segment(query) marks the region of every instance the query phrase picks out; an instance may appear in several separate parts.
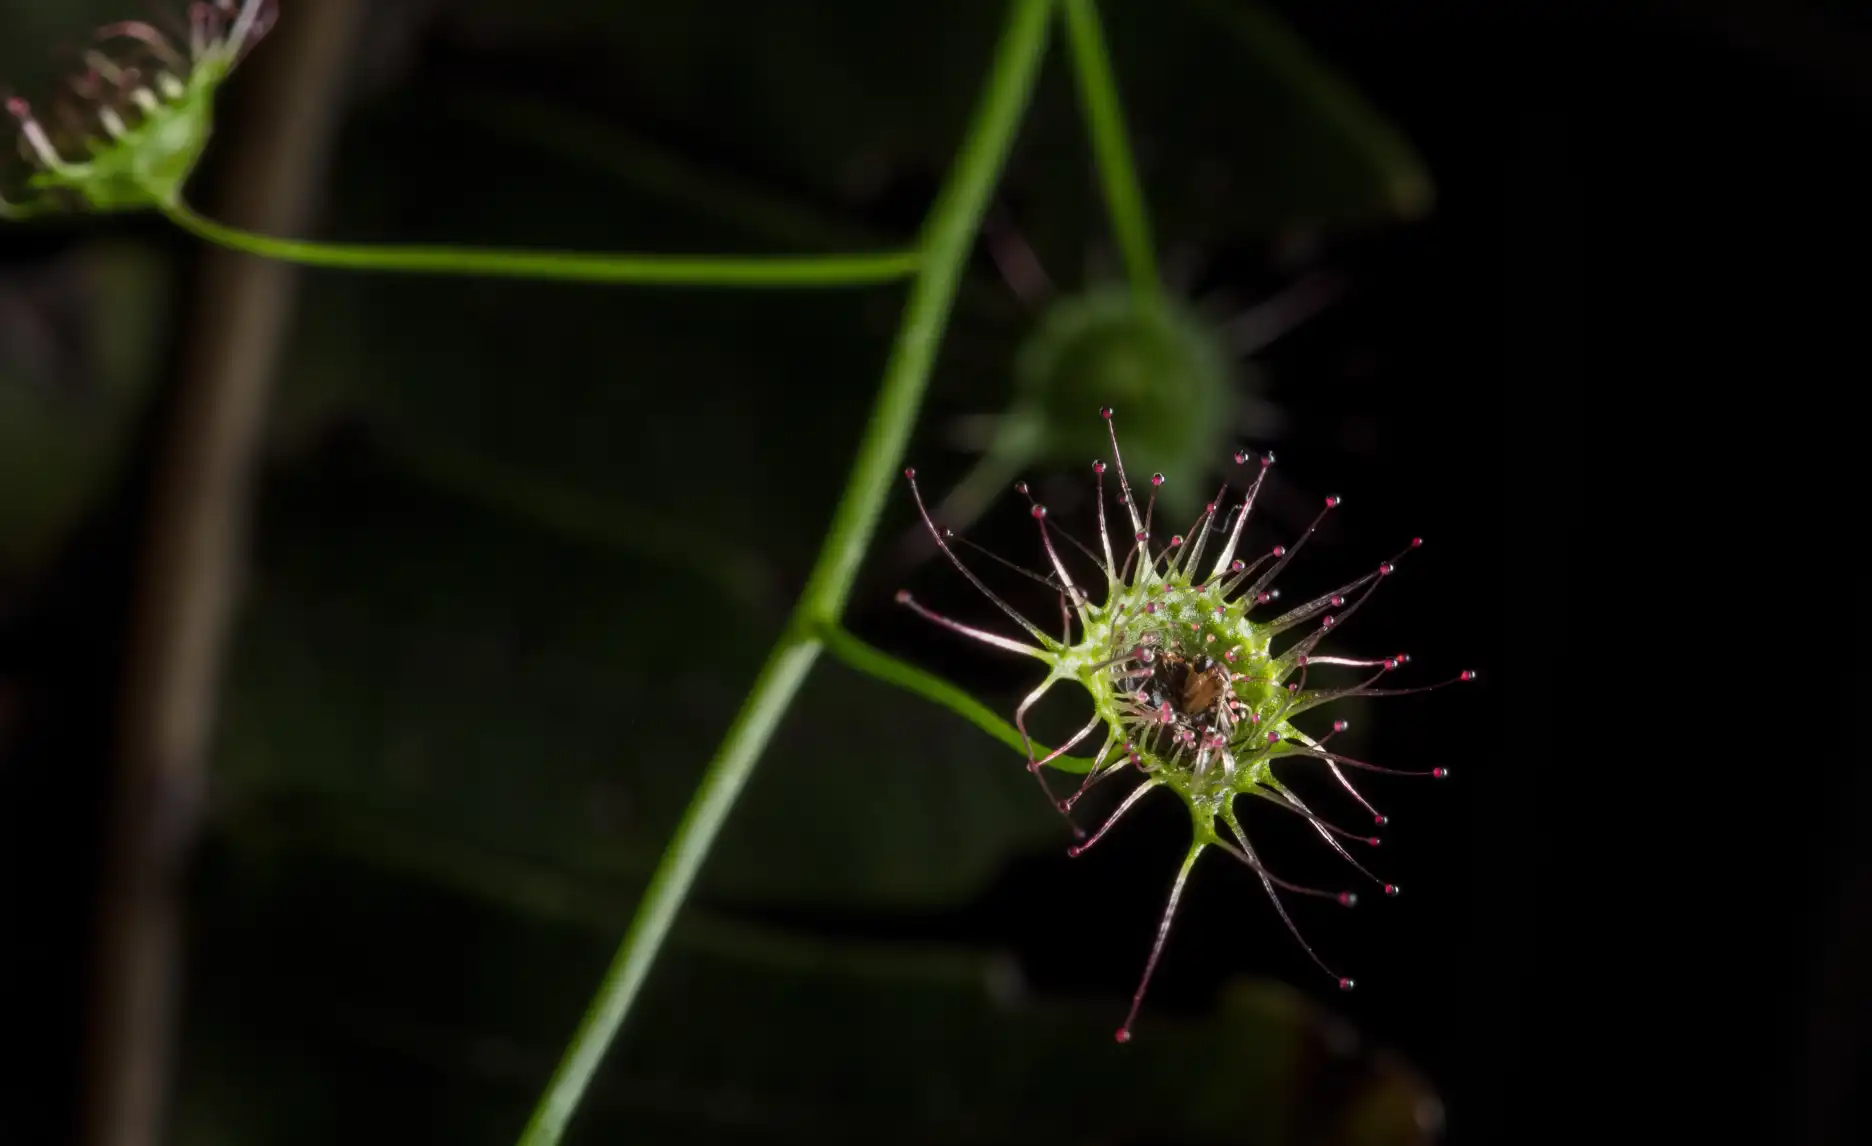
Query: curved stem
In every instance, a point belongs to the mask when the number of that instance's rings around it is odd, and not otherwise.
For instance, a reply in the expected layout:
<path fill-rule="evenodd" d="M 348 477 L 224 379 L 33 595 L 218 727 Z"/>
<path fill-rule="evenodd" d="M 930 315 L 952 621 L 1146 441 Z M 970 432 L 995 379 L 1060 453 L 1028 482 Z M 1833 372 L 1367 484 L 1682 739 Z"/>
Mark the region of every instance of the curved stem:
<path fill-rule="evenodd" d="M 444 246 L 329 244 L 256 234 L 210 220 L 177 200 L 162 207 L 169 220 L 203 240 L 250 254 L 301 265 L 356 270 L 577 282 L 671 286 L 773 288 L 816 288 L 867 285 L 893 281 L 916 273 L 922 258 L 918 250 L 803 256 L 716 256 L 497 250 Z"/>
<path fill-rule="evenodd" d="M 1027 751 L 1017 730 L 987 706 L 950 682 L 889 655 L 864 642 L 836 623 L 826 622 L 819 626 L 818 635 L 828 652 L 850 668 L 921 697 L 949 710 L 1024 756 Z M 1085 774 L 1093 762 L 1086 758 L 1063 755 L 1047 761 L 1047 766 L 1073 774 Z M 1033 749 L 1037 756 L 1048 756 L 1052 750 L 1035 742 Z"/>
<path fill-rule="evenodd" d="M 502 90 L 457 96 L 453 108 L 480 126 L 538 148 L 553 158 L 616 181 L 620 186 L 736 227 L 753 238 L 805 249 L 892 247 L 899 239 L 874 227 L 716 171 L 658 147 L 622 129 L 541 100 Z M 993 325 L 1015 320 L 1004 284 L 978 274 L 963 279 L 957 301 Z"/>
<path fill-rule="evenodd" d="M 1111 222 L 1123 255 L 1133 292 L 1141 299 L 1156 300 L 1162 292 L 1142 191 L 1126 131 L 1117 86 L 1094 0 L 1062 0 L 1075 76 Z"/>
<path fill-rule="evenodd" d="M 819 625 L 842 612 L 905 447 L 933 366 L 936 349 L 988 200 L 1000 174 L 1044 56 L 1053 0 L 1013 0 L 981 102 L 973 115 L 956 162 L 926 221 L 921 246 L 924 255 L 854 468 L 815 567 L 788 628 L 755 681 L 654 872 L 629 929 L 521 1137 L 521 1146 L 556 1145 L 636 996 L 721 827 L 772 734 L 822 648 Z"/>

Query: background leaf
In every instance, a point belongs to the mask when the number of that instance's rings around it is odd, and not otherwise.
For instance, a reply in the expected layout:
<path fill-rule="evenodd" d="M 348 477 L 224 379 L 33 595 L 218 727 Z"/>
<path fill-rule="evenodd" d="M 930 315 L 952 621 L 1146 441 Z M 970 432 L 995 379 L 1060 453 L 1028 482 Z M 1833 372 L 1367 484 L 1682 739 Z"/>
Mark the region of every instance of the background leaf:
<path fill-rule="evenodd" d="M 445 849 L 481 846 L 626 893 L 646 880 L 693 788 L 710 745 L 723 733 L 773 631 L 703 577 L 587 547 L 406 480 L 376 458 L 330 458 L 304 467 L 271 498 L 265 561 L 246 610 L 216 780 L 232 816 L 289 815 L 299 828 L 352 816 L 384 825 L 410 847 L 428 833 Z M 809 682 L 709 866 L 704 892 L 736 900 L 878 906 L 951 902 L 974 894 L 1016 850 L 1065 837 L 1014 754 L 943 710 L 830 664 Z"/>
<path fill-rule="evenodd" d="M 1429 1141 L 1441 1112 L 1415 1073 L 1281 986 L 1237 984 L 1207 1019 L 1158 1019 L 1128 1048 L 1111 1044 L 1111 1006 L 1029 998 L 1006 959 L 942 947 L 833 942 L 695 917 L 679 931 L 651 991 L 591 1093 L 571 1141 L 754 1143 L 781 1141 L 979 1143 L 1157 1142 L 1398 1146 Z M 191 1091 L 175 1140 L 187 1146 L 237 1139 L 252 1146 L 287 1146 L 355 1135 L 348 1112 L 375 1104 L 380 1087 L 400 1094 L 369 1130 L 373 1138 L 496 1144 L 510 1139 L 555 1056 L 564 1024 L 610 945 L 606 931 L 574 926 L 542 927 L 420 885 L 387 883 L 367 868 L 266 858 L 235 850 L 200 911 Z"/>

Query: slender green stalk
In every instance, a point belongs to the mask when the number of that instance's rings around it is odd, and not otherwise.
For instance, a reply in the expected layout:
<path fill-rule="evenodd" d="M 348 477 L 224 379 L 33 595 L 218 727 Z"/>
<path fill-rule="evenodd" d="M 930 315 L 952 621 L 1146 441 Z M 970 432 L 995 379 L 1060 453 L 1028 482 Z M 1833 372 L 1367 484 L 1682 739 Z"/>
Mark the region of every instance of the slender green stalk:
<path fill-rule="evenodd" d="M 922 255 L 915 251 L 789 256 L 711 256 L 496 250 L 443 246 L 332 244 L 280 238 L 252 233 L 208 219 L 178 201 L 162 208 L 171 221 L 205 241 L 255 255 L 301 265 L 355 270 L 639 285 L 768 288 L 844 287 L 890 282 L 916 273 Z"/>
<path fill-rule="evenodd" d="M 537 148 L 561 161 L 609 178 L 638 194 L 680 205 L 686 211 L 733 226 L 751 237 L 805 251 L 896 247 L 901 238 L 869 225 L 738 179 L 661 148 L 620 128 L 549 102 L 502 90 L 457 96 L 450 107 L 481 126 Z M 980 271 L 965 277 L 958 293 L 958 304 L 991 325 L 1008 323 L 1024 317 L 1000 280 Z"/>
<path fill-rule="evenodd" d="M 1094 0 L 1061 0 L 1079 94 L 1100 175 L 1108 213 L 1120 247 L 1133 291 L 1141 301 L 1160 298 L 1159 274 L 1141 187 L 1126 131 L 1119 94 Z"/>
<path fill-rule="evenodd" d="M 838 624 L 827 622 L 819 625 L 818 634 L 827 651 L 850 668 L 924 698 L 957 714 L 1022 755 L 1029 751 L 1018 730 L 981 702 L 950 682 L 898 659 L 862 641 Z M 1090 770 L 1092 761 L 1086 758 L 1062 755 L 1050 761 L 1048 766 L 1070 773 L 1082 774 Z M 1031 749 L 1038 756 L 1048 755 L 1052 750 L 1036 742 Z"/>
<path fill-rule="evenodd" d="M 820 652 L 819 623 L 841 613 L 892 483 L 931 372 L 936 350 L 987 203 L 1003 167 L 1045 53 L 1054 0 L 1013 0 L 984 93 L 964 138 L 957 161 L 931 210 L 921 241 L 923 254 L 876 404 L 842 501 L 787 631 L 769 657 L 713 760 L 658 866 L 615 957 L 521 1137 L 521 1146 L 556 1145 L 634 1000 L 717 834 L 774 730 Z"/>

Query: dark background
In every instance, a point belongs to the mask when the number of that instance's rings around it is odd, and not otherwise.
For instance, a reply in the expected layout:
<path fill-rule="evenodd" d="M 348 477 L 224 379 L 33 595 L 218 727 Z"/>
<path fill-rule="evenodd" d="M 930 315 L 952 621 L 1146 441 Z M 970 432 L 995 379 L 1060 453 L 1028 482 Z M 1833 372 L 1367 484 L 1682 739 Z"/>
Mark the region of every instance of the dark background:
<path fill-rule="evenodd" d="M 1437 191 L 1426 218 L 1399 211 L 1306 115 L 1272 100 L 1252 57 L 1184 56 L 1187 13 L 1111 0 L 1114 53 L 1162 246 L 1198 258 L 1197 290 L 1249 303 L 1293 279 L 1296 242 L 1353 289 L 1243 374 L 1280 413 L 1283 490 L 1263 517 L 1271 535 L 1295 533 L 1322 492 L 1349 503 L 1285 581 L 1289 595 L 1333 586 L 1416 532 L 1431 539 L 1340 640 L 1365 650 L 1409 648 L 1425 676 L 1475 666 L 1479 685 L 1358 712 L 1368 758 L 1455 777 L 1364 785 L 1392 820 L 1380 870 L 1407 890 L 1396 902 L 1295 913 L 1314 947 L 1361 982 L 1343 996 L 1303 958 L 1243 873 L 1199 866 L 1134 1045 L 1110 1046 L 1187 829 L 1167 802 L 1073 862 L 1013 759 L 949 719 L 825 665 L 730 826 L 697 897 L 698 933 L 672 946 L 574 1138 L 1415 1141 L 1418 1099 L 1435 1093 L 1454 1143 L 1698 1133 L 1769 1142 L 1851 1142 L 1863 1134 L 1868 891 L 1861 759 L 1830 727 L 1855 713 L 1859 592 L 1844 556 L 1858 515 L 1852 451 L 1868 91 L 1864 14 L 1841 4 L 1277 5 L 1312 52 L 1411 144 Z M 279 369 L 199 843 L 192 850 L 174 1140 L 511 1141 L 603 965 L 652 858 L 806 570 L 869 404 L 900 293 L 775 296 L 405 281 L 322 273 L 305 277 Z M 737 37 L 678 7 L 460 4 L 377 8 L 346 59 L 339 133 L 310 228 L 330 237 L 665 249 L 789 248 L 531 145 L 450 101 L 524 93 L 876 234 L 908 235 L 941 174 L 984 62 L 997 5 L 797 13 L 788 38 Z M 148 218 L 1 231 L 7 376 L 83 429 L 79 464 L 4 471 L 15 488 L 71 484 L 48 541 L 8 551 L 3 594 L 6 1027 L 28 1059 L 6 1072 L 4 1142 L 66 1141 L 88 1100 L 81 1046 L 129 608 L 175 400 L 214 325 L 184 306 L 205 275 L 194 245 Z M 1066 287 L 1104 234 L 1058 42 L 999 203 Z M 654 563 L 540 527 L 529 482 L 579 490 L 616 508 L 704 524 L 769 579 L 773 600 L 747 611 Z M 912 522 L 900 490 L 849 623 L 859 634 L 1011 707 L 1028 678 L 891 607 L 898 583 L 957 616 L 991 617 L 943 568 L 892 569 L 888 548 Z M 937 489 L 966 470 L 942 425 L 1005 400 L 1005 367 L 1027 326 L 978 254 L 982 308 L 960 310 L 912 454 Z M 1297 879 L 1337 880 L 1330 855 L 1267 815 L 1265 852 Z M 1037 563 L 1029 521 L 999 503 L 971 534 L 1009 559 Z M 285 26 L 225 96 L 231 146 L 266 155 L 238 105 Z M 108 241 L 139 255 L 69 285 L 61 261 Z M 989 953 L 1011 955 L 1030 1001 L 993 1010 Z M 113 391 L 105 340 L 144 348 L 145 377 Z M 46 28 L 26 7 L 0 18 L 7 65 L 33 58 L 11 26 Z M 215 155 L 202 192 L 240 202 L 233 161 Z M 1205 162 L 1236 173 L 1214 209 L 1199 191 Z M 1330 1052 L 1338 1017 L 1361 1033 L 1357 1052 Z M 147 310 L 141 343 L 106 324 Z M 64 337 L 48 355 L 20 350 L 42 328 Z M 959 970 L 915 963 L 934 946 Z"/>

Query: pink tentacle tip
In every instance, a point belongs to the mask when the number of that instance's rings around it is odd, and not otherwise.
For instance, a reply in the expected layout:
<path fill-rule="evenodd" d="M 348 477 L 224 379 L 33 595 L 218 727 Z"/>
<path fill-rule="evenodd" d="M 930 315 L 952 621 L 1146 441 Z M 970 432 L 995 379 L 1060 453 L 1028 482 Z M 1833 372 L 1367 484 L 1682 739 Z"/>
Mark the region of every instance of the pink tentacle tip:
<path fill-rule="evenodd" d="M 1114 1039 L 1119 1044 L 1127 1044 L 1132 1038 L 1132 1033 L 1129 1027 L 1122 1027 L 1115 1032 Z"/>
<path fill-rule="evenodd" d="M 1354 979 L 1347 977 L 1342 977 L 1338 979 L 1338 986 L 1340 990 L 1349 992 L 1356 987 L 1356 983 Z"/>

